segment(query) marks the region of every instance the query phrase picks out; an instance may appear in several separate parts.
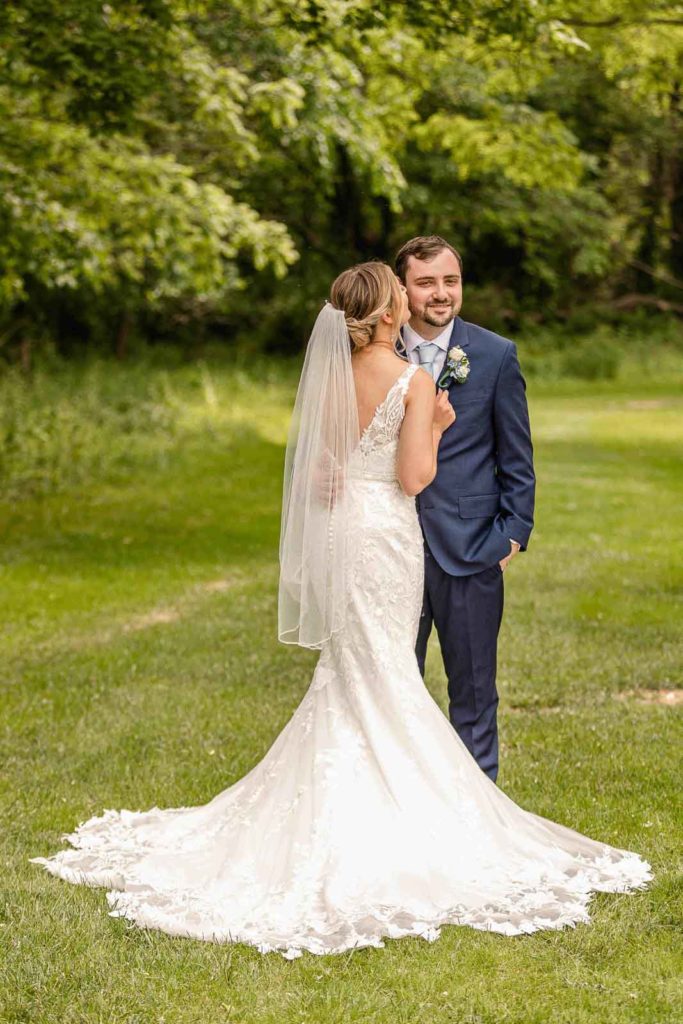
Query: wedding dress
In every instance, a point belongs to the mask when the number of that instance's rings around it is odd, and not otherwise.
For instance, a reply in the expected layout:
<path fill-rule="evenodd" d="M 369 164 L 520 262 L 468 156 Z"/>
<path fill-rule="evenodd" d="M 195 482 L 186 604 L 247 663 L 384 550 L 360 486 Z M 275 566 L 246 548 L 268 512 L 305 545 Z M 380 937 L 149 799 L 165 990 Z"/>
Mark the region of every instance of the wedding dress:
<path fill-rule="evenodd" d="M 389 391 L 350 459 L 346 488 L 352 529 L 345 626 L 323 648 L 307 694 L 265 757 L 244 777 L 203 806 L 140 812 L 107 810 L 66 837 L 74 848 L 34 861 L 69 882 L 108 887 L 112 915 L 175 935 L 222 942 L 240 942 L 292 958 L 307 950 L 318 955 L 383 944 L 383 939 L 414 936 L 435 940 L 443 924 L 457 924 L 512 935 L 586 922 L 591 891 L 624 892 L 643 887 L 651 876 L 648 864 L 635 854 L 610 847 L 519 808 L 482 772 L 424 686 L 414 652 L 423 591 L 423 543 L 413 498 L 404 494 L 396 477 L 397 446 L 407 389 L 416 367 L 409 364 Z"/>

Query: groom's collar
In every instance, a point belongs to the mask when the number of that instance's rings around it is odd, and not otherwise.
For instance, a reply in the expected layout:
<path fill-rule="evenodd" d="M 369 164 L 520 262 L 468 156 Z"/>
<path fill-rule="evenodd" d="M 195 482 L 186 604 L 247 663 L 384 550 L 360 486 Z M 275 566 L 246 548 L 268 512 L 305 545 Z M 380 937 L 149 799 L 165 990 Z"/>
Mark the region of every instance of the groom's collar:
<path fill-rule="evenodd" d="M 455 346 L 459 346 L 464 349 L 468 348 L 469 340 L 466 323 L 458 316 L 453 319 L 450 337 L 447 333 L 442 345 L 443 334 L 433 341 L 445 351 Z M 410 353 L 416 344 L 427 339 L 423 339 L 407 324 L 401 329 L 400 338 L 400 345 L 397 341 L 397 347 L 401 355 Z M 410 345 L 410 335 L 418 340 Z"/>
<path fill-rule="evenodd" d="M 403 328 L 403 339 L 408 355 L 419 345 L 428 341 L 433 344 L 436 344 L 442 351 L 446 352 L 449 346 L 449 342 L 452 335 L 453 324 L 450 321 L 444 328 L 441 333 L 432 339 L 425 339 L 408 324 L 405 324 Z"/>

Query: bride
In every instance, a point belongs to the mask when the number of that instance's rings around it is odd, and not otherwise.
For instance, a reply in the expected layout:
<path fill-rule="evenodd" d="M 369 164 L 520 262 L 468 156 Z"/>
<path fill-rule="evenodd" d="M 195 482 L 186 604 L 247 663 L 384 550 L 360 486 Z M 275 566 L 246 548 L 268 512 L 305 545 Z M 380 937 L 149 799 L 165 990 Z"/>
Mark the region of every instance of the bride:
<path fill-rule="evenodd" d="M 651 876 L 648 864 L 633 853 L 615 849 L 519 808 L 482 772 L 423 685 L 414 650 L 423 593 L 423 545 L 414 498 L 433 478 L 441 433 L 458 425 L 445 392 L 437 397 L 428 374 L 396 356 L 393 345 L 408 315 L 405 291 L 387 265 L 369 262 L 342 272 L 314 326 L 301 376 L 287 451 L 280 554 L 279 630 L 281 640 L 321 650 L 307 694 L 265 757 L 248 774 L 203 806 L 140 812 L 108 810 L 82 824 L 68 839 L 72 848 L 34 861 L 69 882 L 107 887 L 111 913 L 142 927 L 218 942 L 240 942 L 292 958 L 306 950 L 318 955 L 383 944 L 383 939 L 414 936 L 435 940 L 443 924 L 459 924 L 510 935 L 586 922 L 591 891 L 625 892 L 643 887 Z"/>

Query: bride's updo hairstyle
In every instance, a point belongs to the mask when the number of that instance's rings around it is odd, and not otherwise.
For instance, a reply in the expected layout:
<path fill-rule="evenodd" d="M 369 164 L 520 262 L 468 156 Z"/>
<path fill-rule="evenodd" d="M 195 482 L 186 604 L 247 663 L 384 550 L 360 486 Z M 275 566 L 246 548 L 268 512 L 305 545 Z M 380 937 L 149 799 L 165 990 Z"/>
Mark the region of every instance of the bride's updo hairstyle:
<path fill-rule="evenodd" d="M 356 265 L 342 272 L 332 284 L 330 295 L 331 304 L 344 312 L 351 343 L 352 353 L 372 343 L 379 322 L 384 313 L 391 312 L 394 322 L 396 337 L 399 331 L 402 308 L 402 297 L 398 281 L 392 269 L 387 264 L 372 261 Z"/>

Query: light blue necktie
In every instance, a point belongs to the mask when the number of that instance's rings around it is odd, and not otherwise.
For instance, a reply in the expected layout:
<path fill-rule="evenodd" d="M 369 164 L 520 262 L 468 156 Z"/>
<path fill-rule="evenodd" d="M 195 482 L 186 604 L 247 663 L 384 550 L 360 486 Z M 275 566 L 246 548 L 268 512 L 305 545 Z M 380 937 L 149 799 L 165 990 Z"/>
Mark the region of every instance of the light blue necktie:
<path fill-rule="evenodd" d="M 435 379 L 434 369 L 436 360 L 441 350 L 439 345 L 434 343 L 425 341 L 420 343 L 416 346 L 420 365 Z"/>

